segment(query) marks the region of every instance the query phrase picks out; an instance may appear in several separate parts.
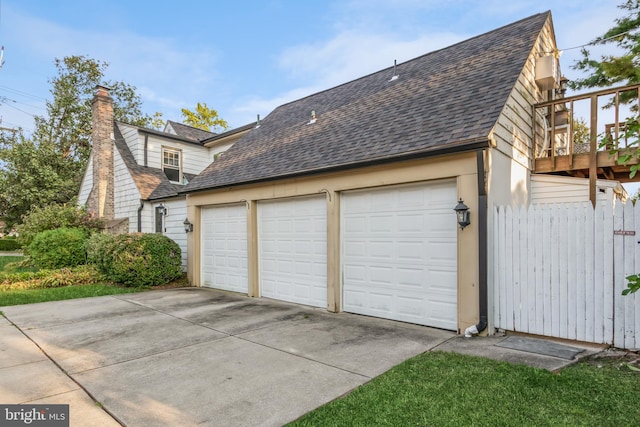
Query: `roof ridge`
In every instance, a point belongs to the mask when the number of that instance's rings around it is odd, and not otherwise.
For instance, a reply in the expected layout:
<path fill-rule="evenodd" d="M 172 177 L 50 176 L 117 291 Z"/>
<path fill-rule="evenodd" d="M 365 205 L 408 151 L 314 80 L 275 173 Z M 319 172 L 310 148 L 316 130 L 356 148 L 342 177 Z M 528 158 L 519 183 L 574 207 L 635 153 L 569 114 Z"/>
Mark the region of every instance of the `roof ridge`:
<path fill-rule="evenodd" d="M 478 38 L 486 36 L 492 33 L 500 31 L 512 26 L 518 25 L 523 22 L 540 16 L 541 15 L 548 15 L 552 12 L 548 10 L 545 12 L 540 12 L 491 30 L 485 32 L 460 41 L 412 58 L 400 63 L 396 64 L 396 66 L 407 64 L 425 57 L 451 48 L 456 46 L 470 42 Z M 388 70 L 392 70 L 395 66 L 390 66 L 342 83 L 310 94 L 279 105 L 275 108 L 279 108 L 323 93 L 370 77 Z"/>

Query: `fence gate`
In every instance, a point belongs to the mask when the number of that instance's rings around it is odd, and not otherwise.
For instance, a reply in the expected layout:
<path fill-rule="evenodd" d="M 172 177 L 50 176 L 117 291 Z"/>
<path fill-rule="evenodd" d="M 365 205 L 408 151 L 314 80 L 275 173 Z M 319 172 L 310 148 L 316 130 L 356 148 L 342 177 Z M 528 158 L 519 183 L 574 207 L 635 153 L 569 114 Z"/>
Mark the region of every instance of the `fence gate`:
<path fill-rule="evenodd" d="M 495 328 L 588 342 L 610 344 L 616 347 L 629 349 L 640 348 L 640 293 L 622 297 L 622 290 L 626 288 L 626 276 L 640 272 L 640 207 L 636 208 L 630 203 L 613 206 L 609 203 L 601 203 L 594 209 L 589 202 L 581 203 L 533 205 L 526 207 L 497 207 L 494 213 L 493 248 L 493 307 Z"/>

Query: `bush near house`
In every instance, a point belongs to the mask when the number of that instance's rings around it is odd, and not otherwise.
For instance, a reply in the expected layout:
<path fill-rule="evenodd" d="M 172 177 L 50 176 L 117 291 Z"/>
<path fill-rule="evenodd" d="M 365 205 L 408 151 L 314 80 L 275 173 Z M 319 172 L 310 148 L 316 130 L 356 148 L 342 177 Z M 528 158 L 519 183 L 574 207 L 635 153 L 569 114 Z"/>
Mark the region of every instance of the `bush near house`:
<path fill-rule="evenodd" d="M 18 242 L 22 248 L 28 248 L 36 235 L 44 231 L 62 228 L 77 228 L 81 229 L 88 235 L 92 234 L 98 231 L 102 223 L 102 221 L 93 217 L 83 208 L 77 206 L 74 201 L 64 204 L 53 204 L 43 207 L 35 207 L 29 211 L 29 213 L 23 217 L 23 222 L 17 227 L 18 235 Z"/>
<path fill-rule="evenodd" d="M 0 239 L 0 251 L 13 251 L 18 250 L 20 249 L 20 245 L 15 239 L 3 238 L 4 239 Z"/>
<path fill-rule="evenodd" d="M 115 240 L 115 236 L 107 233 L 95 233 L 89 237 L 86 244 L 87 258 L 87 263 L 93 265 L 104 274 L 108 274 L 111 268 L 112 261 L 113 247 Z"/>
<path fill-rule="evenodd" d="M 36 266 L 43 269 L 54 269 L 66 267 L 75 267 L 86 263 L 86 247 L 87 235 L 84 230 L 77 228 L 59 228 L 57 229 L 44 231 L 36 235 L 28 248 L 32 263 Z"/>
<path fill-rule="evenodd" d="M 181 250 L 177 243 L 164 235 L 135 233 L 137 234 L 124 234 L 116 236 L 111 247 L 111 259 L 105 258 L 107 253 L 97 256 L 102 258 L 104 272 L 110 280 L 128 286 L 153 286 L 165 284 L 182 276 L 181 261 Z"/>

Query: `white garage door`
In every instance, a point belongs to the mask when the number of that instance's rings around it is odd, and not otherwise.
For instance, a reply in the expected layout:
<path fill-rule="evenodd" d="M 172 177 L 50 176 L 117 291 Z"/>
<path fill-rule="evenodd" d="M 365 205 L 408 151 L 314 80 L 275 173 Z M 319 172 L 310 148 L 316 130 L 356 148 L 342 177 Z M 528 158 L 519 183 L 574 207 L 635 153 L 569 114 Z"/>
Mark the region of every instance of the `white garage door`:
<path fill-rule="evenodd" d="M 258 206 L 259 262 L 261 296 L 319 307 L 326 308 L 327 300 L 326 259 L 326 197 L 312 197 L 310 198 L 297 198 L 265 202 L 260 202 Z"/>
<path fill-rule="evenodd" d="M 247 257 L 247 210 L 245 205 L 239 205 L 202 208 L 201 215 L 202 234 L 201 241 L 201 280 L 203 286 L 245 293 L 248 292 Z"/>
<path fill-rule="evenodd" d="M 440 181 L 408 186 L 395 186 L 372 190 L 343 193 L 341 200 L 343 296 L 343 307 L 345 311 L 453 330 L 457 330 L 457 223 L 453 208 L 456 203 L 456 181 Z"/>

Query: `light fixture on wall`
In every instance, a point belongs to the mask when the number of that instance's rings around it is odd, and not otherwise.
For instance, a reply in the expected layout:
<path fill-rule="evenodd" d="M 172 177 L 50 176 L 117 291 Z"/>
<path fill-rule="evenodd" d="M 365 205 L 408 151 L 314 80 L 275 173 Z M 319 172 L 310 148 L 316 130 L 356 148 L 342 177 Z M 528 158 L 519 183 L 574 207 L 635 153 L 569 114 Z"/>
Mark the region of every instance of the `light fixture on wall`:
<path fill-rule="evenodd" d="M 568 88 L 568 84 L 570 80 L 566 77 L 565 76 L 561 76 L 558 83 L 558 87 L 555 91 L 557 96 L 558 95 L 560 98 L 564 98 L 564 96 Z"/>
<path fill-rule="evenodd" d="M 463 229 L 470 224 L 470 212 L 468 206 L 465 205 L 462 199 L 460 199 L 454 210 L 456 213 L 458 223 L 461 229 Z"/>
<path fill-rule="evenodd" d="M 183 223 L 185 232 L 188 233 L 193 231 L 193 225 L 189 220 L 187 217 Z"/>

